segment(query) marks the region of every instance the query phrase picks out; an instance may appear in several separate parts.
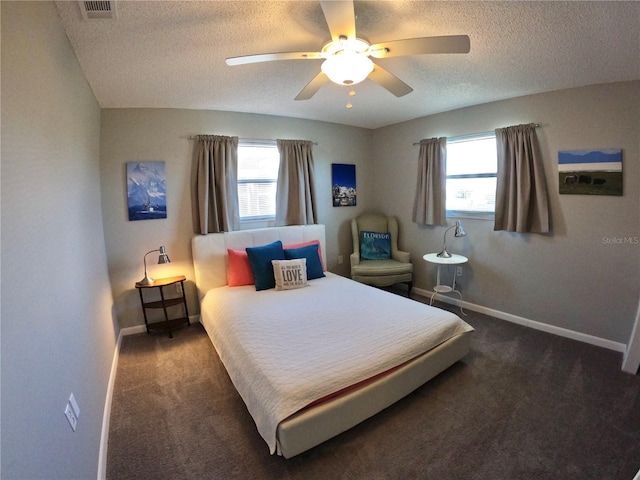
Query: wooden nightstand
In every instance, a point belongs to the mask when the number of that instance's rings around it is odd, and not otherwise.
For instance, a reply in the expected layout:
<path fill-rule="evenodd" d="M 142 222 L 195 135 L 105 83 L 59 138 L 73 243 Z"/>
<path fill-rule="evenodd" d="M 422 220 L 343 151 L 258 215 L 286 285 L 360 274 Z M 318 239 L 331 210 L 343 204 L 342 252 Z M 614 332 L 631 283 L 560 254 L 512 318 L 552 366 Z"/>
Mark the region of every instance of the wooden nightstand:
<path fill-rule="evenodd" d="M 169 332 L 169 336 L 172 338 L 172 330 L 176 329 L 184 324 L 190 325 L 184 286 L 185 276 L 175 276 L 166 278 L 156 279 L 152 283 L 147 285 L 137 282 L 135 285 L 139 292 L 147 333 L 150 333 L 154 330 Z M 147 316 L 147 309 L 163 309 L 164 317 L 163 321 L 149 323 Z M 160 294 L 161 300 L 145 302 L 143 294 L 143 290 L 157 288 Z M 181 297 L 165 298 L 164 288 L 175 285 L 180 282 Z M 169 318 L 168 307 L 177 306 L 183 304 L 184 312 L 184 316 L 176 318 Z"/>

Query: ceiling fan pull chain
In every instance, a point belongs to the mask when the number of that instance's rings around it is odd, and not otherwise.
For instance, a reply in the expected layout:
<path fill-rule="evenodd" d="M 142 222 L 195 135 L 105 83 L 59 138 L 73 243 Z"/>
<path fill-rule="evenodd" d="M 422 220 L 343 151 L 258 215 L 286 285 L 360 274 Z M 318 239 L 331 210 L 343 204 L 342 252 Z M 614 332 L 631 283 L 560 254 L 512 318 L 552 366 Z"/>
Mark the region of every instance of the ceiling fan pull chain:
<path fill-rule="evenodd" d="M 348 94 L 350 97 L 355 96 L 356 92 L 354 91 L 352 86 L 350 86 L 350 90 Z M 349 99 L 346 105 L 346 108 L 349 109 L 353 107 L 350 100 Z"/>

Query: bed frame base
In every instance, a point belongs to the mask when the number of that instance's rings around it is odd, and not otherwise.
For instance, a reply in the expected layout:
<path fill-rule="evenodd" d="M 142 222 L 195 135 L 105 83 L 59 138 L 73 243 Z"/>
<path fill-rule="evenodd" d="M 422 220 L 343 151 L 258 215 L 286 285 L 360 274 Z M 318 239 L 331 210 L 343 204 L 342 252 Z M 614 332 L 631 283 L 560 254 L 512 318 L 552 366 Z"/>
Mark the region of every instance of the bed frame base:
<path fill-rule="evenodd" d="M 455 363 L 467 354 L 470 348 L 470 335 L 468 332 L 454 337 L 377 381 L 309 409 L 296 413 L 279 424 L 277 431 L 277 453 L 287 458 L 297 455 L 351 428 L 386 408 L 418 388 Z"/>

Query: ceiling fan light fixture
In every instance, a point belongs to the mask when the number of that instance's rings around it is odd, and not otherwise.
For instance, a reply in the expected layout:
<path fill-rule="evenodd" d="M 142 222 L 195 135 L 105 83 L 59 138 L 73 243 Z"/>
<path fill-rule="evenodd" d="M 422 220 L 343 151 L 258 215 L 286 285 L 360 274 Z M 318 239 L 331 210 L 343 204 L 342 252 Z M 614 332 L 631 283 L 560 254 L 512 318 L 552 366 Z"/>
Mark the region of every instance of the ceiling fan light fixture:
<path fill-rule="evenodd" d="M 345 50 L 327 58 L 321 65 L 321 69 L 329 78 L 332 82 L 342 85 L 354 85 L 359 83 L 366 79 L 373 70 L 374 65 L 370 58 L 366 54 Z"/>
<path fill-rule="evenodd" d="M 354 0 L 319 0 L 332 39 L 325 43 L 320 52 L 299 51 L 248 55 L 227 58 L 226 63 L 232 66 L 263 62 L 286 60 L 323 60 L 321 71 L 315 75 L 295 98 L 295 100 L 310 100 L 322 86 L 329 82 L 350 87 L 368 78 L 385 89 L 396 97 L 402 97 L 412 92 L 412 88 L 390 72 L 369 58 L 377 59 L 415 55 L 457 53 L 470 53 L 470 41 L 468 35 L 457 35 L 411 38 L 389 41 L 373 44 L 356 36 Z"/>

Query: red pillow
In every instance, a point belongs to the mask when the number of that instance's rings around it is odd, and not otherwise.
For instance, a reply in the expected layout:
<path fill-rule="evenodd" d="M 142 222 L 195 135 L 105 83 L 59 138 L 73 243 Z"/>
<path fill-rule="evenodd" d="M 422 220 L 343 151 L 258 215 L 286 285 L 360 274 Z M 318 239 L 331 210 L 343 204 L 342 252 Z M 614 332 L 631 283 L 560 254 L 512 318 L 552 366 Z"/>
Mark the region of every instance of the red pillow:
<path fill-rule="evenodd" d="M 299 248 L 311 245 L 317 244 L 318 246 L 318 252 L 323 271 L 326 271 L 326 268 L 325 268 L 322 254 L 321 247 L 319 240 L 312 240 L 310 241 L 298 244 L 285 245 L 283 248 L 286 249 L 290 249 Z"/>
<path fill-rule="evenodd" d="M 239 250 L 227 249 L 228 257 L 228 284 L 230 287 L 247 285 L 253 285 L 255 281 L 248 257 L 247 252 L 243 250 Z"/>

